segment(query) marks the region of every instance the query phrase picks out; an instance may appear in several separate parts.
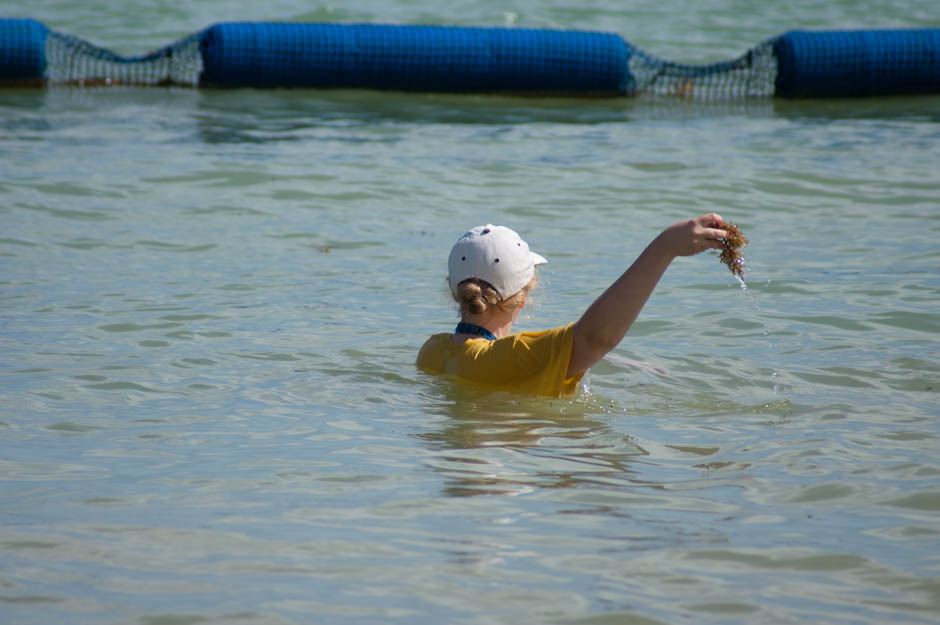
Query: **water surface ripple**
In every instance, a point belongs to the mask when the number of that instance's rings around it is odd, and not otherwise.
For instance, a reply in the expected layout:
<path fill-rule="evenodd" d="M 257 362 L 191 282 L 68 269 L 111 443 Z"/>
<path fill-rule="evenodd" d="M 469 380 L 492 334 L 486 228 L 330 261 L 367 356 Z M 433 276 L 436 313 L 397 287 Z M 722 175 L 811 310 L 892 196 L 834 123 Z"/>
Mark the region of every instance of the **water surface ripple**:
<path fill-rule="evenodd" d="M 940 461 L 938 278 L 940 103 L 936 97 L 831 102 L 529 99 L 357 92 L 65 89 L 0 91 L 0 495 L 0 621 L 22 624 L 339 623 L 739 623 L 928 624 L 940 619 Z M 414 370 L 415 351 L 428 333 L 450 329 L 456 318 L 444 287 L 444 256 L 464 228 L 487 221 L 515 226 L 550 261 L 520 329 L 544 328 L 573 320 L 661 228 L 681 218 L 714 209 L 748 234 L 746 290 L 711 255 L 676 260 L 624 343 L 591 371 L 575 398 L 541 399 L 470 391 Z M 114 48 L 154 45 L 221 19 L 307 19 L 556 26 L 612 30 L 668 59 L 724 58 L 788 28 L 864 26 L 877 14 L 884 26 L 937 25 L 923 1 L 752 6 L 752 16 L 728 1 L 640 8 L 595 1 L 584 6 L 467 2 L 445 13 L 430 3 L 373 3 L 335 11 L 286 0 L 271 4 L 211 2 L 171 11 L 136 2 L 120 8 L 61 2 L 30 5 L 31 17 Z"/>

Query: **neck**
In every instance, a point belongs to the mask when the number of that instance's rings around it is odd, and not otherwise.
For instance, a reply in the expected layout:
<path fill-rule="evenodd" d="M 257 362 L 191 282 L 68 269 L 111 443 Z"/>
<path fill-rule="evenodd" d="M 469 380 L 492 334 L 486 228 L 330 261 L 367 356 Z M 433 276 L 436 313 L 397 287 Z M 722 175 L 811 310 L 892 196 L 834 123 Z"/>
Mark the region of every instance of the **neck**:
<path fill-rule="evenodd" d="M 468 315 L 462 318 L 462 321 L 479 326 L 488 330 L 498 338 L 502 338 L 511 334 L 515 315 L 488 315 L 484 317 L 473 315 Z"/>

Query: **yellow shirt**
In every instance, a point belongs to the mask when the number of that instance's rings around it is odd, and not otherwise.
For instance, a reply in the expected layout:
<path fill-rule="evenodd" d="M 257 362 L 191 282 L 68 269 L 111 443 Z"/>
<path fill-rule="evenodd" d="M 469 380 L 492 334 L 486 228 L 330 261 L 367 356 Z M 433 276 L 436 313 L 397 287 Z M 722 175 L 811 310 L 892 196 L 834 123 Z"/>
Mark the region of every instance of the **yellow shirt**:
<path fill-rule="evenodd" d="M 443 333 L 432 335 L 420 349 L 416 363 L 419 369 L 428 373 L 450 375 L 462 380 L 486 386 L 540 395 L 556 396 L 573 394 L 582 375 L 565 379 L 573 342 L 573 323 L 546 331 L 517 333 L 494 341 L 481 338 L 471 338 L 460 344 L 451 341 L 451 334 Z"/>

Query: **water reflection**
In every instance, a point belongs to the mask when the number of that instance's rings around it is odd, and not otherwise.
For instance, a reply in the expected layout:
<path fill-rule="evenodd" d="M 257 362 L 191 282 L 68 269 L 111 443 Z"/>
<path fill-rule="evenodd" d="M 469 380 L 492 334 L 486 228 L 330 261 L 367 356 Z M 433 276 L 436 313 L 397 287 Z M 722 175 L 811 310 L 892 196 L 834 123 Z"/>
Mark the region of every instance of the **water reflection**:
<path fill-rule="evenodd" d="M 602 412 L 589 396 L 572 399 L 550 399 L 525 397 L 503 392 L 481 391 L 444 380 L 435 380 L 424 402 L 425 411 L 443 418 L 438 429 L 420 434 L 419 438 L 436 453 L 429 462 L 431 469 L 448 478 L 443 494 L 450 496 L 468 496 L 486 494 L 520 494 L 546 488 L 565 488 L 587 484 L 620 486 L 636 483 L 631 463 L 649 454 L 630 437 L 615 431 L 605 422 L 597 418 Z"/>
<path fill-rule="evenodd" d="M 588 98 L 418 93 L 337 89 L 295 89 L 249 90 L 205 89 L 199 91 L 198 110 L 194 114 L 200 138 L 207 143 L 257 143 L 303 141 L 336 141 L 353 143 L 394 142 L 402 140 L 404 132 L 414 126 L 493 126 L 501 131 L 527 124 L 545 124 L 589 126 L 658 120 L 671 121 L 715 117 L 767 117 L 773 115 L 772 99 L 759 99 L 707 101 L 675 97 Z"/>

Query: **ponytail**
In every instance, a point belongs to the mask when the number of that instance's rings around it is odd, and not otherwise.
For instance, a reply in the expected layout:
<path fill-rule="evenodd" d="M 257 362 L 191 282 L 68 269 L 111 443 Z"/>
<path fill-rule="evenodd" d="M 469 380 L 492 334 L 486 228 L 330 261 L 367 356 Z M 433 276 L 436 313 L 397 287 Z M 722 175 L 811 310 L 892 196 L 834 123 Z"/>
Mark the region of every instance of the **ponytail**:
<path fill-rule="evenodd" d="M 529 292 L 537 284 L 537 279 L 534 274 L 529 283 L 516 293 L 505 299 L 501 299 L 498 293 L 488 282 L 475 278 L 470 278 L 459 283 L 456 292 L 452 294 L 454 299 L 458 304 L 461 317 L 471 315 L 475 316 L 484 315 L 491 311 L 494 307 L 502 312 L 521 306 Z"/>

